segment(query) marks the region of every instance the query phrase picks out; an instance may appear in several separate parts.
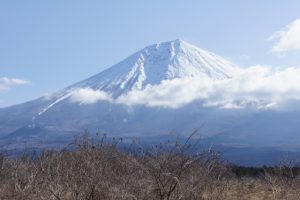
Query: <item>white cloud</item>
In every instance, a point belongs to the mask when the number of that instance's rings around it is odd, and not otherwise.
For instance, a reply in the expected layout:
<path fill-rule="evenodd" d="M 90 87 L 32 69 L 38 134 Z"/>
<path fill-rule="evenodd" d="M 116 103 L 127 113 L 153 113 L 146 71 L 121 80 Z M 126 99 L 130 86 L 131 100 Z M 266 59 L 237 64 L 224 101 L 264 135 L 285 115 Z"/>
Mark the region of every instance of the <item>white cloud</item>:
<path fill-rule="evenodd" d="M 23 85 L 28 84 L 31 82 L 23 79 L 13 78 L 4 77 L 0 77 L 0 91 L 3 90 L 8 90 L 12 87 L 18 85 Z"/>
<path fill-rule="evenodd" d="M 194 100 L 207 98 L 208 93 L 207 89 L 212 87 L 213 82 L 209 79 L 205 80 L 201 80 L 193 78 L 188 78 L 184 79 L 179 79 L 169 80 L 163 81 L 160 85 L 148 86 L 143 90 L 134 90 L 125 95 L 120 96 L 115 102 L 130 105 L 143 104 L 151 107 L 160 106 L 162 107 L 177 108 L 187 104 L 193 102 Z"/>
<path fill-rule="evenodd" d="M 209 79 L 203 79 L 191 78 L 168 80 L 164 81 L 159 85 L 148 85 L 144 90 L 134 90 L 115 99 L 112 99 L 109 94 L 102 91 L 95 91 L 89 88 L 79 89 L 71 96 L 71 101 L 86 104 L 91 104 L 100 101 L 108 101 L 112 103 L 123 104 L 131 106 L 138 105 L 145 105 L 151 107 L 155 107 L 178 108 L 188 104 L 194 101 L 199 101 L 203 106 L 210 107 L 216 107 L 226 109 L 239 109 L 251 107 L 257 109 L 275 109 L 279 110 L 294 109 L 300 109 L 300 68 L 292 67 L 279 70 L 266 66 L 254 66 L 243 70 L 239 75 L 232 79 L 213 81 Z"/>
<path fill-rule="evenodd" d="M 272 69 L 271 67 L 263 66 L 257 66 L 246 69 L 240 76 L 235 78 L 221 82 L 217 82 L 213 87 L 214 90 L 206 101 L 206 106 L 217 106 L 225 108 L 242 108 L 250 106 L 261 109 L 275 108 L 277 109 L 281 107 L 289 101 L 300 100 L 300 83 L 299 79 L 300 73 L 300 68 L 288 68 L 281 70 Z"/>
<path fill-rule="evenodd" d="M 300 19 L 297 19 L 290 24 L 285 27 L 281 30 L 276 32 L 271 36 L 270 35 L 269 40 L 275 40 L 276 42 L 272 49 L 273 52 L 284 52 L 291 51 L 300 50 Z"/>
<path fill-rule="evenodd" d="M 133 91 L 124 96 L 119 97 L 117 100 L 118 103 L 123 103 L 128 105 L 143 104 L 149 106 L 159 106 L 173 108 L 177 108 L 183 106 L 196 100 L 200 100 L 204 106 L 232 109 L 251 107 L 261 109 L 280 109 L 287 106 L 288 102 L 300 101 L 300 68 L 294 68 L 292 67 L 281 70 L 276 69 L 266 66 L 254 66 L 244 70 L 239 76 L 231 79 L 215 81 L 199 79 L 179 79 L 164 81 L 161 85 L 153 86 L 149 86 L 145 89 L 140 91 Z"/>
<path fill-rule="evenodd" d="M 71 96 L 70 99 L 72 102 L 77 102 L 81 104 L 93 104 L 99 101 L 109 101 L 111 100 L 110 96 L 106 93 L 102 91 L 96 90 L 94 90 L 90 88 L 81 88 L 74 91 Z"/>

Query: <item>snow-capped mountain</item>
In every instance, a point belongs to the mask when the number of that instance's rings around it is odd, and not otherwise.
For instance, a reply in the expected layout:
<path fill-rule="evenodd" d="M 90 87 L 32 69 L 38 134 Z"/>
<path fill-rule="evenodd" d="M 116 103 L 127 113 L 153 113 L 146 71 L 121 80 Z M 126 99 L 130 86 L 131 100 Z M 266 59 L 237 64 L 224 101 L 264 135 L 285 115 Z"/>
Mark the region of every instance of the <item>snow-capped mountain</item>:
<path fill-rule="evenodd" d="M 92 91 L 98 91 L 105 92 L 105 95 L 109 96 L 115 99 L 134 90 L 143 90 L 147 86 L 152 86 L 159 85 L 162 81 L 169 80 L 189 78 L 193 78 L 199 82 L 229 79 L 233 77 L 239 73 L 240 68 L 219 56 L 207 51 L 203 50 L 184 41 L 179 39 L 167 42 L 159 43 L 146 47 L 130 56 L 121 62 L 87 79 L 70 86 L 47 97 L 50 101 L 49 104 L 42 109 L 33 118 L 33 122 L 38 117 L 46 112 L 55 105 L 69 98 L 79 89 L 89 88 Z"/>
<path fill-rule="evenodd" d="M 194 77 L 206 77 L 214 80 L 230 78 L 236 74 L 238 70 L 238 68 L 226 60 L 214 54 L 196 47 L 181 40 L 176 40 L 168 42 L 160 43 L 149 46 L 135 53 L 123 61 L 96 75 L 88 79 L 71 86 L 70 88 L 87 87 L 108 92 L 114 96 L 118 96 L 133 89 L 143 89 L 147 84 L 154 85 L 158 84 L 165 80 L 169 80 L 177 78 Z"/>
<path fill-rule="evenodd" d="M 240 70 L 238 67 L 226 60 L 210 52 L 203 50 L 179 39 L 173 41 L 160 43 L 148 46 L 130 56 L 121 62 L 87 79 L 70 86 L 65 89 L 54 94 L 49 98 L 53 98 L 52 103 L 40 112 L 47 110 L 55 104 L 71 96 L 73 91 L 82 88 L 89 88 L 95 90 L 106 92 L 111 97 L 116 98 L 133 90 L 142 90 L 148 85 L 157 85 L 165 80 L 169 80 L 187 78 L 197 78 L 200 82 L 208 79 L 211 80 L 219 80 L 231 78 L 237 74 Z"/>
<path fill-rule="evenodd" d="M 66 144 L 75 135 L 87 130 L 91 132 L 104 132 L 113 137 L 131 137 L 150 138 L 157 141 L 167 135 L 173 133 L 185 136 L 196 130 L 209 142 L 232 148 L 259 148 L 263 147 L 299 150 L 298 145 L 300 141 L 299 127 L 300 112 L 296 111 L 284 113 L 266 109 L 258 110 L 252 109 L 252 105 L 276 105 L 270 103 L 264 98 L 261 102 L 254 98 L 251 92 L 253 88 L 241 87 L 231 80 L 243 80 L 243 74 L 244 70 L 221 57 L 180 40 L 175 40 L 151 45 L 135 53 L 119 63 L 87 79 L 74 84 L 50 95 L 22 104 L 0 109 L 0 145 L 16 147 L 22 143 L 33 146 L 54 147 Z M 249 94 L 250 103 L 240 98 Z M 242 93 L 235 94 L 237 88 L 243 88 Z M 240 105 L 249 105 L 251 106 L 239 110 Z M 231 98 L 232 93 L 238 98 Z M 225 100 L 218 97 L 225 97 Z"/>

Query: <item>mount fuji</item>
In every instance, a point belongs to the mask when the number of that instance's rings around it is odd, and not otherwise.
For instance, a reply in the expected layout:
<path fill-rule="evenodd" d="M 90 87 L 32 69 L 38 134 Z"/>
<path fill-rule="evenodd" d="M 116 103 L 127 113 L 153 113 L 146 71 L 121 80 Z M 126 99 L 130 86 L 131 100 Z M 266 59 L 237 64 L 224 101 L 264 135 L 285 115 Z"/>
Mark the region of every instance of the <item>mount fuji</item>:
<path fill-rule="evenodd" d="M 4 148 L 16 148 L 22 144 L 33 147 L 54 148 L 64 145 L 77 134 L 85 131 L 106 133 L 110 136 L 127 138 L 138 137 L 145 140 L 158 141 L 173 134 L 187 136 L 195 130 L 202 136 L 204 142 L 218 146 L 227 151 L 227 157 L 234 161 L 249 164 L 245 159 L 245 155 L 250 153 L 261 157 L 256 159 L 267 162 L 263 155 L 268 156 L 272 155 L 272 161 L 284 152 L 299 152 L 300 132 L 300 115 L 299 111 L 280 112 L 270 109 L 255 109 L 251 106 L 236 110 L 232 102 L 222 102 L 221 106 L 215 102 L 208 102 L 208 98 L 215 99 L 227 91 L 218 90 L 221 85 L 226 83 L 243 73 L 243 69 L 215 54 L 201 49 L 181 40 L 175 40 L 151 45 L 135 53 L 119 63 L 93 76 L 54 93 L 22 104 L 0 109 L 0 145 Z M 252 101 L 245 104 L 253 105 Z"/>

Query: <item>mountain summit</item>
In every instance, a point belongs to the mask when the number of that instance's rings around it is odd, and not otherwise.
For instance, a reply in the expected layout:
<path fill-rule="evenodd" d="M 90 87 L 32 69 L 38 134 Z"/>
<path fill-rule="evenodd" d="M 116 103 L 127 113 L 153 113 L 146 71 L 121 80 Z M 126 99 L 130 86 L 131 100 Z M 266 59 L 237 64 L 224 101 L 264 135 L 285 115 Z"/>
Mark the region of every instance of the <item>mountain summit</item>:
<path fill-rule="evenodd" d="M 112 137 L 130 138 L 135 137 L 149 141 L 160 142 L 163 138 L 167 139 L 170 132 L 185 137 L 195 130 L 199 132 L 207 144 L 215 144 L 229 152 L 229 156 L 236 160 L 252 157 L 249 153 L 258 154 L 254 151 L 271 152 L 267 156 L 273 156 L 274 152 L 290 149 L 296 152 L 300 152 L 299 144 L 300 140 L 300 112 L 296 110 L 292 112 L 279 112 L 275 110 L 261 109 L 252 109 L 251 105 L 258 103 L 252 87 L 254 83 L 245 81 L 251 87 L 244 87 L 235 81 L 244 80 L 244 70 L 217 55 L 201 49 L 181 40 L 176 40 L 148 46 L 130 56 L 121 62 L 87 79 L 72 85 L 53 94 L 22 104 L 0 109 L 0 147 L 18 148 L 24 144 L 28 147 L 55 148 L 66 145 L 74 136 L 87 130 L 93 133 L 97 132 L 106 133 Z M 234 109 L 236 105 L 249 105 L 249 107 Z M 245 95 L 250 98 L 249 102 L 241 98 Z M 262 163 L 266 164 L 265 157 L 261 157 Z M 246 76 L 258 76 L 254 73 L 250 73 Z M 231 155 L 227 148 L 233 148 Z M 227 107 L 219 107 L 214 105 L 226 105 Z M 239 92 L 239 87 L 243 87 L 242 93 Z"/>
<path fill-rule="evenodd" d="M 211 81 L 227 79 L 233 77 L 239 71 L 238 67 L 226 60 L 210 52 L 203 50 L 184 41 L 178 39 L 176 40 L 154 44 L 146 47 L 138 51 L 119 63 L 91 77 L 52 94 L 40 98 L 32 101 L 7 108 L 0 109 L 0 137 L 14 132 L 23 127 L 41 127 L 52 132 L 67 132 L 85 129 L 92 130 L 100 129 L 112 133 L 130 132 L 135 133 L 140 132 L 135 128 L 139 126 L 134 120 L 130 121 L 128 118 L 133 117 L 128 111 L 127 103 L 129 92 L 143 92 L 143 94 L 137 94 L 142 101 L 148 102 L 148 93 L 147 88 L 163 86 L 163 81 L 168 81 L 193 78 L 196 84 L 205 85 L 206 81 Z M 185 86 L 180 81 L 179 85 L 174 88 L 171 87 L 166 90 L 171 92 L 166 97 L 161 94 L 152 94 L 152 97 L 161 99 L 153 99 L 157 102 L 164 102 L 167 98 L 171 100 L 183 98 L 178 104 L 187 104 L 193 101 L 195 95 L 202 92 L 198 91 L 189 92 Z M 142 125 L 145 134 L 148 133 L 147 127 L 153 127 L 150 119 Z M 169 128 L 166 121 L 164 129 L 158 127 L 159 132 L 168 132 Z M 135 94 L 131 94 L 131 103 L 136 100 Z M 151 115 L 151 109 L 141 115 Z M 85 105 L 81 102 L 92 102 L 93 105 Z M 127 131 L 121 127 L 126 124 L 128 125 Z M 18 135 L 25 129 L 21 129 L 21 132 L 13 135 Z M 155 91 L 162 91 L 159 87 Z M 188 96 L 192 96 L 191 100 Z M 156 119 L 160 119 L 159 115 Z"/>
<path fill-rule="evenodd" d="M 99 96 L 107 99 L 107 97 L 115 99 L 134 90 L 142 90 L 146 88 L 146 86 L 154 86 L 159 85 L 162 81 L 187 78 L 195 78 L 199 82 L 204 82 L 208 80 L 221 80 L 231 78 L 239 72 L 239 68 L 233 64 L 219 56 L 207 51 L 203 50 L 184 41 L 179 39 L 176 40 L 159 43 L 148 46 L 143 49 L 138 51 L 119 63 L 87 79 L 70 86 L 47 97 L 49 103 L 37 113 L 37 115 L 33 116 L 33 122 L 38 117 L 46 112 L 54 106 L 69 99 L 77 90 L 89 88 L 87 92 L 86 89 L 80 96 Z M 99 91 L 102 93 L 100 94 L 92 91 Z"/>
<path fill-rule="evenodd" d="M 121 62 L 94 76 L 69 87 L 69 88 L 82 88 L 86 87 L 107 92 L 116 97 L 129 91 L 135 89 L 142 89 L 147 85 L 155 85 L 164 80 L 169 80 L 179 78 L 192 77 L 207 78 L 215 80 L 230 78 L 238 71 L 238 67 L 237 67 L 228 61 L 210 52 L 203 50 L 184 41 L 178 39 L 173 41 L 159 43 L 148 46 L 130 56 Z"/>

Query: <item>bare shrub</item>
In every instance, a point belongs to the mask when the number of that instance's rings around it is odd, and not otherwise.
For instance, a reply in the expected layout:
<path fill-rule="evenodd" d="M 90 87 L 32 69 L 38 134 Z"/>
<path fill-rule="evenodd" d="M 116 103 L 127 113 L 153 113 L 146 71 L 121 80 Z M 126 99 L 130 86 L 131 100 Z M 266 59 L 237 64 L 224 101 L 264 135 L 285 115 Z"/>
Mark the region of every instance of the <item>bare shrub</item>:
<path fill-rule="evenodd" d="M 220 161 L 218 153 L 208 149 L 195 152 L 199 141 L 192 139 L 193 135 L 184 142 L 179 140 L 146 148 L 132 148 L 130 152 L 120 148 L 121 139 L 108 140 L 105 135 L 97 138 L 91 138 L 85 133 L 81 138 L 76 138 L 68 150 L 54 151 L 45 151 L 38 154 L 26 153 L 21 156 L 11 157 L 0 155 L 0 200 L 7 200 L 89 200 L 108 199 L 117 200 L 121 199 L 132 200 L 140 199 L 181 200 L 209 200 L 270 199 L 298 199 L 300 182 L 298 176 L 300 169 L 290 165 L 280 165 L 274 168 L 257 169 L 253 168 L 233 168 L 225 163 Z M 240 175 L 242 170 L 250 170 L 250 174 L 260 172 L 260 176 L 245 177 Z"/>
<path fill-rule="evenodd" d="M 295 168 L 295 163 L 291 162 L 281 161 L 278 165 L 272 168 L 265 168 L 264 178 L 267 184 L 267 185 L 272 192 L 272 195 L 274 199 L 294 199 L 299 193 L 300 178 L 299 175 L 299 168 Z"/>

